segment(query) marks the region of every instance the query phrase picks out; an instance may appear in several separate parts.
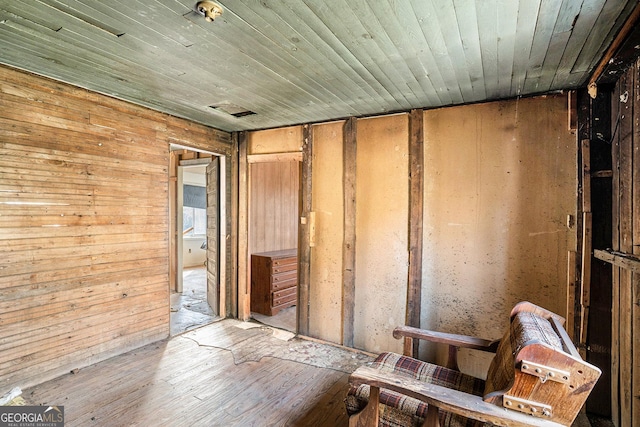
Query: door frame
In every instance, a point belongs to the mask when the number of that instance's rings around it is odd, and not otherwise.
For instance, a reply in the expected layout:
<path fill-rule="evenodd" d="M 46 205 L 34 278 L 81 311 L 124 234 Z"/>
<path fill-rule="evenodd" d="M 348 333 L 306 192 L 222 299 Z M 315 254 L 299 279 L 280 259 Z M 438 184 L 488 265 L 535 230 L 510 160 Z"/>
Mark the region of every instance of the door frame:
<path fill-rule="evenodd" d="M 219 229 L 216 239 L 219 243 L 216 262 L 218 266 L 217 301 L 217 307 L 211 307 L 214 313 L 223 318 L 227 316 L 227 256 L 228 248 L 226 244 L 227 226 L 229 212 L 226 195 L 231 184 L 227 177 L 227 167 L 228 155 L 181 145 L 171 144 L 170 151 L 184 150 L 216 156 L 219 160 L 218 175 L 218 209 Z M 174 191 L 169 191 L 170 205 L 175 211 L 170 213 L 170 219 L 169 224 L 170 232 L 175 238 L 170 238 L 170 269 L 169 273 L 171 277 L 169 282 L 174 284 L 173 291 L 182 292 L 182 284 L 183 258 L 182 254 L 183 240 L 179 234 L 182 229 L 182 218 L 180 214 L 182 206 L 182 187 L 183 181 L 182 172 L 184 167 L 210 164 L 210 159 L 201 158 L 190 160 L 183 160 L 175 164 L 171 162 L 170 169 L 176 168 L 175 185 Z M 210 251 L 206 251 L 207 263 L 213 261 L 208 259 Z M 210 284 L 207 279 L 207 290 Z"/>
<path fill-rule="evenodd" d="M 246 230 L 245 235 L 239 235 L 238 264 L 239 272 L 244 270 L 245 274 L 238 277 L 238 319 L 247 321 L 251 316 L 251 310 L 250 306 L 251 292 L 250 239 L 252 231 L 250 225 L 251 201 L 251 164 L 263 162 L 287 162 L 296 161 L 301 168 L 303 160 L 303 152 L 285 152 L 273 154 L 247 154 L 246 147 L 246 133 L 243 133 L 239 142 L 240 182 L 244 184 L 240 186 L 239 215 L 239 228 Z M 302 174 L 299 174 L 299 186 L 302 187 Z M 299 200 L 298 219 L 302 215 Z M 301 230 L 298 223 L 298 242 Z M 298 318 L 300 313 L 299 305 L 296 310 Z M 297 321 L 296 331 L 299 332 L 299 321 Z"/>

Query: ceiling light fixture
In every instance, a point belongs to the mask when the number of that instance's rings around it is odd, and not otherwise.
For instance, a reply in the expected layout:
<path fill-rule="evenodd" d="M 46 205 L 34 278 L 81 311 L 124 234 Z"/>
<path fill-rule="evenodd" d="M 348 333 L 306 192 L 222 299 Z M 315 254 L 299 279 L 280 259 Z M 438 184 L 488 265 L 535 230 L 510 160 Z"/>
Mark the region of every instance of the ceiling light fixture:
<path fill-rule="evenodd" d="M 218 4 L 212 1 L 199 1 L 196 5 L 196 11 L 205 17 L 205 20 L 209 22 L 213 22 L 217 16 L 222 15 L 223 11 L 222 7 Z"/>

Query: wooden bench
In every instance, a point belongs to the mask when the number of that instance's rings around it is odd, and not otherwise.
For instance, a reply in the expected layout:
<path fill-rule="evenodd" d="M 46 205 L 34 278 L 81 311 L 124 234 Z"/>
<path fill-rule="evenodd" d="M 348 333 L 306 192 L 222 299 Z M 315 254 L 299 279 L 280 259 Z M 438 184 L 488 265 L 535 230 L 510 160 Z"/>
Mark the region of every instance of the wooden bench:
<path fill-rule="evenodd" d="M 350 377 L 351 386 L 346 401 L 351 426 L 479 426 L 488 425 L 511 426 L 570 426 L 579 412 L 602 372 L 596 367 L 583 361 L 563 327 L 564 318 L 526 301 L 515 306 L 511 313 L 510 325 L 501 341 L 493 341 L 465 336 L 427 331 L 409 327 L 399 327 L 394 330 L 394 338 L 404 338 L 404 353 L 411 354 L 414 338 L 450 345 L 448 367 L 423 362 L 405 355 L 382 353 L 371 365 L 358 368 Z M 457 370 L 456 351 L 460 346 L 495 353 L 489 368 L 486 381 L 463 374 Z"/>

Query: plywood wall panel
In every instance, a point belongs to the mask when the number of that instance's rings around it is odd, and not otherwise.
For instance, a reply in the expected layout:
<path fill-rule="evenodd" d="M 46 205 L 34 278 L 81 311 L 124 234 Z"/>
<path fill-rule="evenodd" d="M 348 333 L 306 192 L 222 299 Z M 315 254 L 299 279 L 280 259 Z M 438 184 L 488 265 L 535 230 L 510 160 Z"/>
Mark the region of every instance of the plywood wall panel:
<path fill-rule="evenodd" d="M 407 224 L 409 215 L 408 206 L 408 116 L 404 114 L 357 121 L 357 129 L 356 216 L 356 268 L 354 342 L 355 347 L 374 352 L 386 350 L 402 351 L 402 343 L 392 337 L 393 328 L 405 322 L 408 267 L 408 235 Z"/>
<path fill-rule="evenodd" d="M 316 216 L 316 244 L 311 250 L 310 301 L 309 313 L 310 317 L 310 335 L 331 342 L 340 343 L 342 339 L 342 326 L 340 320 L 342 313 L 342 260 L 343 234 L 343 176 L 342 172 L 343 158 L 342 140 L 343 121 L 327 124 L 313 126 L 314 138 L 312 209 Z"/>
<path fill-rule="evenodd" d="M 566 97 L 560 95 L 425 111 L 425 210 L 423 271 L 422 325 L 427 328 L 499 339 L 508 318 L 508 312 L 517 301 L 528 300 L 563 315 L 566 308 L 566 278 L 567 252 L 575 246 L 575 231 L 567 227 L 567 216 L 576 213 L 576 137 L 566 128 Z"/>
<path fill-rule="evenodd" d="M 248 155 L 264 154 L 281 153 L 300 152 L 302 148 L 303 137 L 302 136 L 302 126 L 288 127 L 249 133 L 248 150 Z"/>
<path fill-rule="evenodd" d="M 229 135 L 146 109 L 4 67 L 0 67 L 0 314 L 0 384 L 5 388 L 28 386 L 165 337 L 169 331 L 169 291 L 168 274 L 169 256 L 168 185 L 169 143 L 179 141 L 216 152 L 229 152 Z"/>

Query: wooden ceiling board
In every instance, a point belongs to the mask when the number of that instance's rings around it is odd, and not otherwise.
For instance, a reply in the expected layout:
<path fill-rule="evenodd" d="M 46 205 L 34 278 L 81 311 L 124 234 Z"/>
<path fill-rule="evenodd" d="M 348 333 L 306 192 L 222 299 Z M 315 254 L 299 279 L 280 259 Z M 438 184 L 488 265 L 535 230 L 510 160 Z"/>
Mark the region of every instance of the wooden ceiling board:
<path fill-rule="evenodd" d="M 394 101 L 393 95 L 384 88 L 365 65 L 359 61 L 349 48 L 324 23 L 313 8 L 298 0 L 283 0 L 284 4 L 291 4 L 291 10 L 299 17 L 303 27 L 308 27 L 312 32 L 310 36 L 305 35 L 316 49 L 321 48 L 324 52 L 326 46 L 326 55 L 339 65 L 344 74 L 350 77 L 358 89 L 364 90 L 369 98 L 351 97 L 353 104 L 358 104 L 362 109 L 363 103 L 370 104 L 367 100 L 372 100 L 371 104 L 380 103 L 379 112 L 384 110 L 384 105 Z M 332 82 L 335 76 L 333 75 L 328 81 Z M 348 86 L 352 87 L 347 81 Z"/>
<path fill-rule="evenodd" d="M 575 24 L 579 18 L 581 12 L 582 4 L 568 0 L 564 0 L 562 3 L 558 13 L 549 44 L 546 50 L 551 52 L 552 54 L 545 58 L 544 67 L 548 69 L 552 67 L 558 67 L 567 51 L 567 44 L 573 32 Z M 558 78 L 560 74 L 556 73 L 547 73 L 543 78 L 542 76 L 535 82 L 542 87 L 563 87 L 552 80 Z M 549 49 L 551 46 L 553 50 Z M 569 70 L 565 72 L 568 74 Z"/>
<path fill-rule="evenodd" d="M 583 85 L 635 5 L 635 0 L 379 0 L 373 3 L 362 0 L 233 0 L 219 0 L 226 12 L 210 24 L 194 10 L 196 0 L 0 0 L 0 62 L 227 131 L 259 129 L 421 108 L 430 108 L 570 89 Z M 230 104 L 257 113 L 239 118 L 221 111 Z"/>
<path fill-rule="evenodd" d="M 118 38 L 105 31 L 101 31 L 90 25 L 67 25 L 67 21 L 74 19 L 70 16 L 64 14 L 60 10 L 53 8 L 46 10 L 34 7 L 32 3 L 27 3 L 19 1 L 14 1 L 3 6 L 17 14 L 28 12 L 29 20 L 38 19 L 43 10 L 46 14 L 40 18 L 58 22 L 49 28 L 57 28 L 58 35 L 66 41 L 73 44 L 79 44 L 76 52 L 82 52 L 86 49 L 105 56 L 109 61 L 123 61 L 140 68 L 146 73 L 155 64 L 161 64 L 161 59 L 157 54 L 149 53 L 152 46 L 140 48 L 141 41 L 130 36 Z M 164 68 L 169 68 L 169 64 L 163 64 L 163 70 L 168 77 L 172 74 L 166 72 Z M 178 75 L 182 72 L 175 68 L 174 75 Z M 77 36 L 78 41 L 74 40 Z"/>
<path fill-rule="evenodd" d="M 544 80 L 550 84 L 552 80 L 568 82 L 573 81 L 573 85 L 577 85 L 584 76 L 583 72 L 573 73 L 571 72 L 582 49 L 586 47 L 585 43 L 594 27 L 595 22 L 606 4 L 604 0 L 585 0 L 579 12 L 571 29 L 560 34 L 564 47 L 564 51 L 562 57 L 557 61 L 550 61 L 546 64 L 547 74 Z M 555 75 L 549 75 L 551 70 L 555 70 Z"/>
<path fill-rule="evenodd" d="M 513 96 L 518 96 L 523 93 L 526 74 L 528 67 L 531 54 L 533 41 L 536 29 L 537 19 L 532 19 L 532 17 L 537 17 L 540 9 L 541 4 L 541 0 L 532 0 L 528 1 L 520 2 L 517 21 L 515 38 L 511 85 L 509 93 Z"/>
<path fill-rule="evenodd" d="M 337 39 L 333 33 L 320 21 L 314 19 L 315 15 L 312 10 L 299 0 L 284 1 L 290 12 L 289 16 L 294 17 L 295 27 L 306 43 L 303 49 L 308 48 L 320 55 L 318 65 L 323 68 L 336 70 L 336 73 L 330 73 L 322 72 L 322 77 L 334 91 L 339 91 L 346 95 L 351 91 L 355 91 L 355 96 L 349 97 L 348 103 L 352 109 L 364 99 L 371 99 L 371 107 L 382 111 L 384 102 L 377 101 L 384 95 L 384 90 L 381 85 L 371 84 L 373 80 L 365 69 Z M 317 25 L 310 25 L 317 21 Z M 390 95 L 386 100 L 391 100 Z"/>
<path fill-rule="evenodd" d="M 314 68 L 320 70 L 327 68 L 322 66 L 314 67 L 309 68 L 308 63 L 304 63 L 294 59 L 296 62 L 292 64 L 290 56 L 287 52 L 269 50 L 269 46 L 263 46 L 262 55 L 261 60 L 266 63 L 274 64 L 272 70 L 276 77 L 283 76 L 287 77 L 283 82 L 283 86 L 278 92 L 290 90 L 294 87 L 293 82 L 297 88 L 297 92 L 289 94 L 285 99 L 299 102 L 299 104 L 288 109 L 296 112 L 296 108 L 307 108 L 316 104 L 316 109 L 324 109 L 323 115 L 332 114 L 325 106 L 331 102 L 335 102 L 336 93 L 331 99 L 332 92 L 326 90 L 318 92 L 317 88 L 320 82 L 324 84 L 322 77 L 317 77 L 316 75 L 308 76 L 306 82 L 302 81 L 300 76 L 304 74 L 299 71 L 303 65 L 310 69 Z M 247 52 L 250 56 L 254 56 L 258 57 L 261 53 L 252 46 L 256 39 L 262 40 L 266 40 L 266 44 L 277 47 L 276 44 L 272 42 L 270 37 L 260 34 L 246 40 Z M 235 36 L 242 38 L 246 38 L 246 31 Z M 315 91 L 317 95 L 311 96 L 309 94 L 311 90 Z M 338 92 L 344 99 L 345 90 Z M 258 109 L 249 107 L 254 111 L 261 113 Z M 346 100 L 341 103 L 346 107 L 347 105 Z M 263 53 L 266 48 L 268 54 Z M 277 114 L 281 114 L 277 111 L 273 112 Z M 260 91 L 260 86 L 256 90 Z M 331 98 L 327 102 L 327 97 Z"/>
<path fill-rule="evenodd" d="M 437 79 L 442 79 L 440 75 L 434 76 L 429 74 L 428 70 L 433 68 L 434 60 L 429 49 L 421 48 L 426 44 L 412 5 L 408 2 L 397 2 L 392 7 L 385 3 L 382 8 L 372 10 L 379 21 L 388 20 L 387 35 L 396 52 L 403 57 L 417 85 L 413 85 L 414 93 L 418 94 L 418 99 L 426 100 L 430 103 L 437 103 L 441 102 L 436 90 Z"/>
<path fill-rule="evenodd" d="M 605 0 L 602 5 L 602 0 L 594 2 L 588 10 L 588 19 L 583 22 L 580 21 L 584 13 L 585 7 L 581 10 L 581 15 L 576 22 L 576 28 L 582 23 L 588 31 L 588 35 L 585 41 L 580 48 L 576 47 L 577 53 L 574 60 L 574 51 L 567 49 L 568 62 L 571 66 L 571 73 L 582 73 L 588 71 L 592 65 L 593 57 L 590 52 L 602 48 L 606 49 L 610 43 L 615 34 L 611 34 L 611 39 L 603 46 L 603 39 L 605 40 L 611 29 L 595 25 L 597 20 L 602 19 L 609 21 L 615 21 L 616 17 L 623 11 L 627 2 L 622 0 Z M 574 41 L 575 45 L 579 42 Z"/>
<path fill-rule="evenodd" d="M 555 21 L 561 7 L 561 3 L 556 0 L 542 0 L 537 17 L 536 27 L 533 39 L 523 87 L 523 93 L 531 93 L 542 92 L 545 90 L 539 87 L 538 81 L 544 70 L 544 63 L 550 42 L 553 35 L 553 29 L 555 25 Z"/>
<path fill-rule="evenodd" d="M 69 68 L 68 75 L 77 70 L 84 70 L 85 74 L 79 74 L 78 78 L 89 78 L 93 75 L 101 75 L 100 79 L 123 79 L 119 82 L 125 82 L 135 76 L 137 70 L 141 69 L 142 79 L 146 73 L 144 67 L 139 67 L 135 62 L 129 61 L 129 66 L 122 75 L 116 75 L 118 70 L 125 66 L 120 62 L 125 58 L 108 53 L 110 49 L 100 49 L 101 46 L 105 46 L 105 40 L 91 45 L 91 41 L 82 43 L 84 38 L 92 37 L 94 41 L 103 37 L 107 38 L 106 42 L 119 39 L 104 32 L 91 27 L 76 26 L 77 33 L 72 33 L 63 27 L 57 33 L 51 32 L 43 32 L 39 33 L 33 32 L 33 28 L 20 28 L 15 25 L 31 21 L 26 19 L 15 23 L 8 21 L 4 23 L 14 30 L 14 35 L 29 34 L 34 40 L 24 40 L 21 53 L 36 49 L 41 50 L 35 55 L 44 58 L 51 57 L 48 61 L 54 60 L 59 65 Z M 87 30 L 98 34 L 81 35 L 78 33 Z M 9 8 L 16 6 L 18 2 L 6 5 Z M 104 91 L 104 88 L 94 87 L 95 90 Z M 114 48 L 122 49 L 122 43 Z M 86 67 L 82 67 L 82 62 L 87 63 Z M 186 91 L 185 96 L 189 96 L 190 92 Z M 15 8 L 20 10 L 20 4 Z M 50 48 L 55 43 L 55 49 Z M 145 50 L 138 49 L 137 53 Z M 49 74 L 43 72 L 39 69 L 42 74 Z M 100 74 L 95 71 L 102 71 Z M 82 51 L 82 55 L 77 54 Z"/>
<path fill-rule="evenodd" d="M 297 107 L 304 107 L 315 104 L 319 108 L 330 103 L 335 106 L 349 108 L 348 99 L 345 98 L 346 91 L 342 87 L 338 92 L 334 89 L 331 91 L 326 90 L 325 77 L 317 72 L 325 69 L 328 67 L 319 65 L 314 67 L 310 57 L 302 61 L 292 57 L 290 52 L 284 51 L 271 50 L 268 55 L 261 54 L 267 58 L 263 61 L 276 61 L 273 70 L 275 74 L 287 76 L 287 85 L 283 90 L 287 90 L 294 82 L 298 87 L 298 93 L 289 95 L 289 99 L 301 99 L 302 104 Z M 261 38 L 268 41 L 272 49 L 279 46 L 272 41 L 276 35 L 259 32 Z M 330 115 L 332 111 L 326 110 L 321 113 L 324 115 Z M 261 53 L 256 51 L 249 54 L 258 56 Z M 250 47 L 253 40 L 249 39 L 246 44 Z M 325 90 L 319 90 L 321 84 L 325 84 Z M 274 28 L 274 25 L 266 25 L 265 28 Z M 277 64 L 285 64 L 285 67 L 282 66 L 278 67 Z M 309 96 L 312 90 L 314 96 Z M 304 51 L 300 55 L 307 55 Z M 233 6 L 238 7 L 239 2 Z M 267 12 L 261 16 L 269 15 Z"/>
<path fill-rule="evenodd" d="M 192 33 L 190 44 L 183 49 L 175 46 L 167 52 L 182 64 L 194 64 L 203 70 L 209 69 L 215 71 L 218 67 L 227 72 L 231 72 L 235 79 L 245 77 L 245 86 L 237 83 L 228 84 L 229 87 L 247 87 L 246 93 L 256 93 L 252 90 L 259 86 L 251 87 L 251 82 L 256 82 L 266 78 L 276 78 L 284 82 L 285 78 L 277 74 L 269 67 L 270 63 L 262 63 L 253 59 L 252 44 L 262 43 L 262 39 L 258 37 L 249 38 L 246 34 L 251 30 L 239 23 L 220 30 L 233 30 L 227 35 L 240 43 L 245 43 L 246 51 L 227 42 L 227 38 L 221 38 L 215 33 L 208 32 L 202 19 L 203 25 L 191 25 L 187 27 Z M 238 67 L 234 70 L 230 70 L 223 60 L 230 53 L 234 54 Z M 153 42 L 153 34 L 158 34 L 164 31 L 163 27 L 158 27 L 162 29 L 134 34 L 139 37 L 145 35 Z M 203 107 L 221 100 L 215 93 L 216 85 L 207 85 L 206 90 L 215 92 L 211 95 L 211 102 Z M 184 83 L 195 85 L 208 80 L 199 80 L 195 79 Z M 267 88 L 263 90 L 269 95 L 273 96 L 276 92 Z M 175 15 L 176 19 L 187 22 L 182 16 Z M 288 106 L 284 101 L 278 104 L 283 107 Z M 230 76 L 223 74 L 225 76 L 220 80 L 227 80 Z M 155 20 L 145 21 L 154 24 Z M 268 97 L 264 99 L 275 99 Z M 191 70 L 190 66 L 187 70 Z"/>
<path fill-rule="evenodd" d="M 85 68 L 90 72 L 84 78 L 85 82 L 97 79 L 99 80 L 113 78 L 112 74 L 119 69 L 115 66 L 118 62 L 113 62 L 105 57 L 105 62 L 101 65 L 93 63 L 91 67 Z M 126 88 L 122 87 L 123 92 L 110 92 L 106 89 L 98 82 L 94 82 L 91 87 L 103 93 L 109 93 L 116 96 L 132 100 L 157 109 L 159 105 L 154 105 L 152 102 L 144 100 L 150 93 L 138 93 Z M 122 44 L 125 40 L 131 42 L 138 47 L 138 51 L 144 53 L 158 49 L 151 45 L 155 41 L 143 32 L 139 32 L 135 35 L 141 35 L 140 39 L 135 39 L 133 35 L 130 33 L 118 38 L 106 35 L 116 41 Z M 193 78 L 189 81 L 183 81 L 180 90 L 172 90 L 172 87 L 167 87 L 167 80 L 163 80 L 163 88 L 166 92 L 180 94 L 181 99 L 192 100 L 193 95 L 189 89 L 196 89 L 194 82 L 199 82 L 208 80 L 208 75 L 200 79 Z M 156 53 L 153 59 L 148 59 L 149 63 L 161 74 L 169 62 L 162 63 L 162 57 Z M 182 58 L 178 58 L 182 63 L 189 62 L 189 53 L 183 53 Z M 95 73 L 96 68 L 100 69 L 102 67 L 111 68 L 111 72 Z M 55 54 L 60 54 L 60 43 L 56 43 Z M 174 106 L 170 109 L 180 115 L 180 109 Z M 172 43 L 170 47 L 177 48 L 183 48 L 180 44 Z M 118 46 L 107 49 L 115 52 L 119 51 Z M 200 108 L 206 108 L 208 104 L 196 105 Z M 96 32 L 101 36 L 106 33 L 100 31 Z M 84 69 L 79 66 L 74 66 L 74 69 Z M 154 74 L 148 73 L 147 79 Z M 94 27 L 89 27 L 90 30 L 95 31 Z M 137 82 L 133 81 L 136 86 L 131 87 L 138 87 Z M 87 50 L 79 50 L 85 53 L 85 57 Z M 172 54 L 176 55 L 179 53 L 174 51 Z M 128 79 L 123 77 L 119 77 L 126 81 Z M 275 107 L 285 108 L 284 105 Z M 195 93 L 202 93 L 202 89 Z M 190 71 L 193 72 L 193 67 L 190 67 Z M 102 43 L 98 45 L 104 46 L 106 44 Z M 208 117 L 213 111 L 207 113 Z M 82 13 L 88 13 L 84 9 Z M 184 112 L 183 116 L 189 114 Z M 101 18 L 107 15 L 102 14 Z M 73 65 L 77 65 L 76 61 Z M 128 78 L 132 78 L 128 74 Z M 147 42 L 145 45 L 145 38 Z"/>
<path fill-rule="evenodd" d="M 396 61 L 391 61 L 392 57 L 388 57 L 390 46 L 386 45 L 382 35 L 377 32 L 372 33 L 364 26 L 367 25 L 356 12 L 356 8 L 350 8 L 343 0 L 337 0 L 329 6 L 323 2 L 319 7 L 313 6 L 313 11 L 322 22 L 339 40 L 349 51 L 355 60 L 364 66 L 370 73 L 369 82 L 382 88 L 388 106 L 387 110 L 400 110 L 410 108 L 411 104 L 411 94 L 408 90 L 408 85 L 416 80 L 408 75 L 410 74 L 405 64 L 400 64 Z"/>
<path fill-rule="evenodd" d="M 251 27 L 262 39 L 262 52 L 258 49 L 246 52 L 252 56 L 264 55 L 266 60 L 273 61 L 271 69 L 274 73 L 286 75 L 288 84 L 293 83 L 299 92 L 296 96 L 301 97 L 303 105 L 328 105 L 333 103 L 342 108 L 349 108 L 349 100 L 347 96 L 346 86 L 338 87 L 339 90 L 326 90 L 323 86 L 324 75 L 320 73 L 328 68 L 335 72 L 339 72 L 339 70 L 326 63 L 319 63 L 317 58 L 308 53 L 314 51 L 313 46 L 300 34 L 287 25 L 283 25 L 281 17 L 270 8 L 265 8 L 264 12 L 259 14 L 239 1 L 233 5 L 234 9 L 229 11 L 237 16 L 245 22 L 248 22 L 239 16 L 250 16 L 252 22 L 257 23 Z M 246 43 L 250 47 L 256 36 L 249 33 Z M 329 114 L 328 110 L 323 114 Z M 268 55 L 263 54 L 266 50 Z"/>
<path fill-rule="evenodd" d="M 296 69 L 301 69 L 311 81 L 329 96 L 339 101 L 337 106 L 348 115 L 357 115 L 358 111 L 354 107 L 361 99 L 371 99 L 373 104 L 379 111 L 383 108 L 381 104 L 377 102 L 378 94 L 347 62 L 349 59 L 348 54 L 344 60 L 342 55 L 336 55 L 334 49 L 310 27 L 305 23 L 309 20 L 304 17 L 304 13 L 311 13 L 302 2 L 294 2 L 290 5 L 284 3 L 279 5 L 282 10 L 267 9 L 262 15 L 268 21 L 270 31 L 277 27 L 278 23 L 282 20 L 281 15 L 285 12 L 289 17 L 285 30 L 279 34 L 283 44 L 288 47 L 289 54 L 294 54 L 300 59 L 300 63 L 296 65 Z M 250 8 L 250 4 L 245 6 Z"/>
<path fill-rule="evenodd" d="M 479 33 L 478 37 L 480 41 L 483 71 L 483 82 L 485 87 L 486 99 L 497 99 L 498 89 L 498 69 L 499 67 L 497 53 L 498 49 L 497 44 L 497 29 L 495 24 L 497 17 L 497 0 L 487 0 L 482 2 L 476 2 L 476 9 Z"/>
<path fill-rule="evenodd" d="M 112 91 L 113 84 L 119 85 L 127 99 L 142 100 L 148 96 L 148 89 L 143 91 L 135 88 L 142 88 L 145 83 L 144 76 L 137 76 L 124 72 L 120 73 L 116 72 L 120 68 L 116 62 L 101 64 L 91 61 L 89 67 L 93 74 L 78 74 L 74 71 L 86 69 L 87 57 L 93 56 L 88 53 L 84 53 L 85 58 L 80 58 L 74 54 L 75 46 L 70 46 L 60 38 L 56 39 L 57 49 L 54 54 L 45 44 L 47 40 L 41 33 L 33 33 L 29 28 L 18 25 L 10 21 L 0 27 L 0 35 L 6 26 L 14 32 L 12 40 L 22 42 L 15 50 L 18 58 L 22 58 L 26 52 L 30 52 L 33 59 L 29 64 L 40 70 L 49 69 L 52 65 L 56 69 L 46 74 L 55 78 L 64 79 L 70 78 L 82 79 L 86 82 L 91 82 L 93 90 L 117 96 L 121 95 Z M 5 54 L 10 50 L 9 44 L 5 44 Z M 94 78 L 99 73 L 107 77 Z M 174 104 L 174 109 L 179 111 L 179 106 Z M 148 105 L 156 109 L 158 105 Z M 20 33 L 22 37 L 17 37 L 16 33 Z M 138 69 L 130 68 L 132 72 Z M 187 92 L 181 87 L 182 92 Z M 127 84 L 126 89 L 123 82 Z M 168 80 L 164 80 L 166 85 Z"/>
<path fill-rule="evenodd" d="M 464 88 L 468 89 L 472 86 L 465 67 L 461 67 L 456 71 L 455 60 L 464 60 L 464 52 L 460 49 L 461 41 L 455 10 L 452 3 L 448 1 L 435 6 L 432 1 L 413 1 L 413 7 L 419 22 L 424 37 L 423 43 L 428 42 L 428 47 L 435 61 L 434 67 L 429 70 L 438 69 L 444 83 L 440 88 L 442 94 L 446 94 L 446 104 L 459 104 L 465 102 Z"/>
<path fill-rule="evenodd" d="M 515 96 L 511 92 L 511 84 L 513 76 L 513 67 L 515 51 L 515 42 L 517 33 L 518 11 L 521 3 L 516 1 L 504 0 L 499 0 L 497 6 L 498 58 L 498 85 L 497 98 L 504 98 Z"/>
<path fill-rule="evenodd" d="M 423 76 L 424 66 L 419 63 L 419 56 L 415 51 L 414 46 L 407 38 L 407 32 L 398 19 L 400 13 L 395 4 L 395 9 L 387 2 L 377 3 L 373 9 L 368 3 L 363 2 L 354 11 L 359 18 L 364 31 L 360 36 L 365 44 L 372 44 L 376 46 L 386 60 L 382 63 L 389 65 L 393 71 L 384 70 L 386 76 L 390 76 L 390 81 L 395 87 L 389 86 L 389 92 L 399 91 L 403 93 L 408 106 L 415 105 L 416 100 L 428 98 L 433 92 L 433 87 Z M 406 87 L 399 86 L 397 81 L 403 81 Z M 394 78 L 394 74 L 399 75 L 399 79 Z M 386 22 L 384 28 L 382 22 Z"/>
<path fill-rule="evenodd" d="M 474 0 L 454 0 L 454 6 L 456 11 L 457 25 L 460 35 L 467 70 L 471 86 L 472 96 L 471 101 L 478 101 L 487 99 L 486 90 L 483 82 L 484 74 L 482 63 L 482 53 L 479 35 L 479 28 L 475 4 Z"/>

